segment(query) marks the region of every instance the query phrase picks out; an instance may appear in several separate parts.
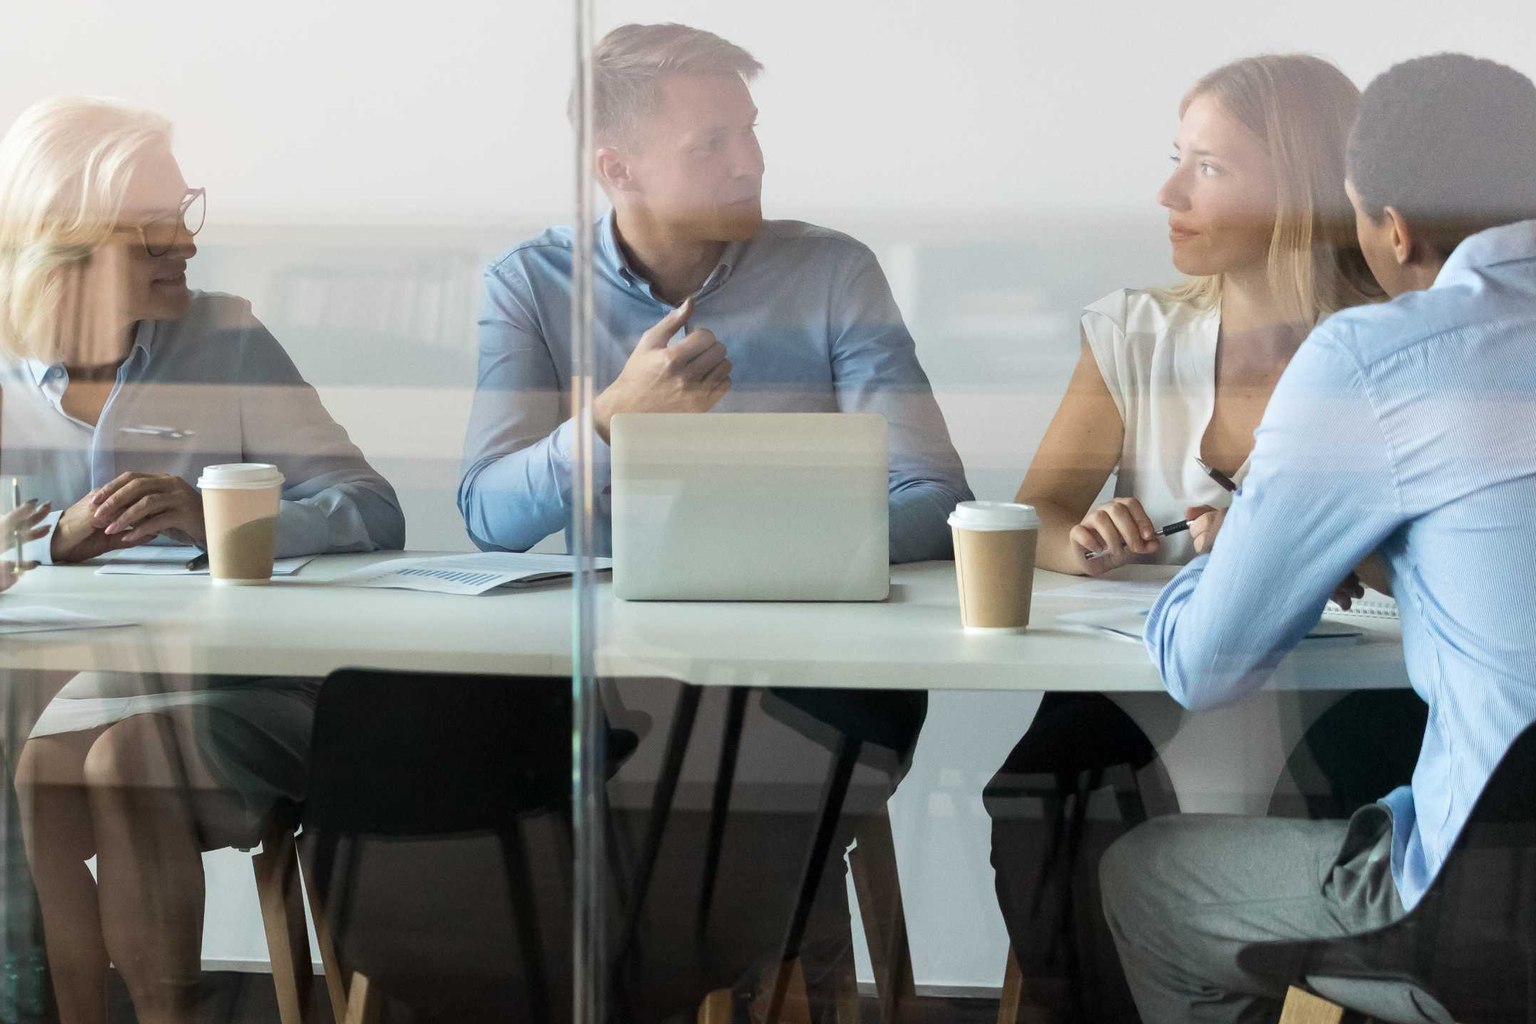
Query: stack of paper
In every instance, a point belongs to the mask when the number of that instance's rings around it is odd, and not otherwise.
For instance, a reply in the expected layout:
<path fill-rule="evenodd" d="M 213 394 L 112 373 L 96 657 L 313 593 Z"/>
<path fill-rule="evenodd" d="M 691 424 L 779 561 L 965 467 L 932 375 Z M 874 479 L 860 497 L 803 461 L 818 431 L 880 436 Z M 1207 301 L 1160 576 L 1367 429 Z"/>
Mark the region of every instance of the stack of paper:
<path fill-rule="evenodd" d="M 209 572 L 207 565 L 197 570 L 187 570 L 186 564 L 203 553 L 199 548 L 187 546 L 145 545 L 111 552 L 95 561 L 106 563 L 95 571 L 99 575 L 207 576 Z M 275 559 L 272 576 L 291 576 L 313 559 L 312 555 Z"/>
<path fill-rule="evenodd" d="M 333 583 L 346 586 L 406 589 L 426 592 L 466 595 L 478 595 L 499 587 L 523 587 L 574 575 L 575 560 L 568 555 L 528 554 L 493 552 L 429 558 L 402 558 L 374 564 L 336 578 Z M 612 559 L 598 558 L 593 561 L 600 572 L 611 569 Z"/>
<path fill-rule="evenodd" d="M 1064 626 L 1108 635 L 1140 644 L 1143 640 L 1149 609 L 1134 609 L 1117 608 L 1067 613 L 1058 616 L 1057 621 Z M 1333 623 L 1320 622 L 1302 639 L 1310 643 L 1320 641 L 1355 642 L 1362 634 L 1360 630 Z"/>
<path fill-rule="evenodd" d="M 136 625 L 131 621 L 103 619 L 63 609 L 34 606 L 11 607 L 0 605 L 0 634 L 118 627 Z"/>

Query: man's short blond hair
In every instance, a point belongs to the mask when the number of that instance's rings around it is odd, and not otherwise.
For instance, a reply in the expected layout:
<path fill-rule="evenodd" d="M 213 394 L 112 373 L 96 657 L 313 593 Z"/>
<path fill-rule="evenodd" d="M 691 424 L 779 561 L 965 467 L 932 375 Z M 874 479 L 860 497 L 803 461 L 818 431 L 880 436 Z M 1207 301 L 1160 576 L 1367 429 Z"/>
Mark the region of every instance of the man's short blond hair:
<path fill-rule="evenodd" d="M 762 70 L 762 65 L 750 52 L 708 31 L 674 23 L 623 25 L 607 33 L 595 48 L 593 56 L 593 134 L 600 143 L 632 141 L 638 128 L 659 108 L 658 82 L 666 76 L 684 74 L 738 76 L 749 85 Z"/>

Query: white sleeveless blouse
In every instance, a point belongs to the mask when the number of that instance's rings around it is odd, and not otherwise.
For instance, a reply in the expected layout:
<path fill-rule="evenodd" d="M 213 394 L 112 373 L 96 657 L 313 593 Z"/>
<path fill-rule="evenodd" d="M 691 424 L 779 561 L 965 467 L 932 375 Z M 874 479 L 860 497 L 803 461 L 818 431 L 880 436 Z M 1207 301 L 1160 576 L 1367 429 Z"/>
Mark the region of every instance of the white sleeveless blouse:
<path fill-rule="evenodd" d="M 1117 406 L 1124 425 L 1124 440 L 1114 495 L 1136 497 L 1158 527 L 1182 520 L 1185 507 L 1206 504 L 1221 508 L 1230 504 L 1230 496 L 1205 474 L 1196 463 L 1215 403 L 1215 361 L 1220 321 L 1219 305 L 1204 310 L 1155 290 L 1119 290 L 1087 307 L 1081 321 L 1081 333 Z M 1160 551 L 1139 561 L 1181 565 L 1195 556 L 1188 532 L 1161 539 Z M 1249 470 L 1246 459 L 1241 467 L 1217 466 L 1240 485 Z"/>

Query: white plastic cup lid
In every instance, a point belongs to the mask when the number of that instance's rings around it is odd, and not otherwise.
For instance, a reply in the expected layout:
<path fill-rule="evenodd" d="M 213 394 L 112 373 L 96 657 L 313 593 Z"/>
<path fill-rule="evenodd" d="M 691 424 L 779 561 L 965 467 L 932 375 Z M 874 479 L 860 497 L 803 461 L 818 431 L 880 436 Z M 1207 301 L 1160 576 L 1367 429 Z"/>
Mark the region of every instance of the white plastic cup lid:
<path fill-rule="evenodd" d="M 1022 504 L 1001 502 L 970 501 L 958 503 L 948 519 L 950 526 L 962 529 L 982 531 L 996 531 L 1030 529 L 1039 529 L 1041 521 L 1034 507 Z"/>
<path fill-rule="evenodd" d="M 283 475 L 274 465 L 255 463 L 238 463 L 205 466 L 197 482 L 198 489 L 257 489 L 281 485 L 285 479 Z"/>

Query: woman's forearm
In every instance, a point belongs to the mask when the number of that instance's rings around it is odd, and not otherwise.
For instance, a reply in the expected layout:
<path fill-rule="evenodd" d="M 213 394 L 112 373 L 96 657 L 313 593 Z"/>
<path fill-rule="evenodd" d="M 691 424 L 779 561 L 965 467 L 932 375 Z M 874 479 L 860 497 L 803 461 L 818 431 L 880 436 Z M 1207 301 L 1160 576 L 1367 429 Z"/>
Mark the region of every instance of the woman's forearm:
<path fill-rule="evenodd" d="M 1063 573 L 1082 574 L 1081 562 L 1069 537 L 1070 531 L 1081 522 L 1083 513 L 1075 513 L 1059 504 L 1042 498 L 1021 495 L 1020 500 L 1033 506 L 1041 520 L 1036 562 L 1040 568 Z"/>

